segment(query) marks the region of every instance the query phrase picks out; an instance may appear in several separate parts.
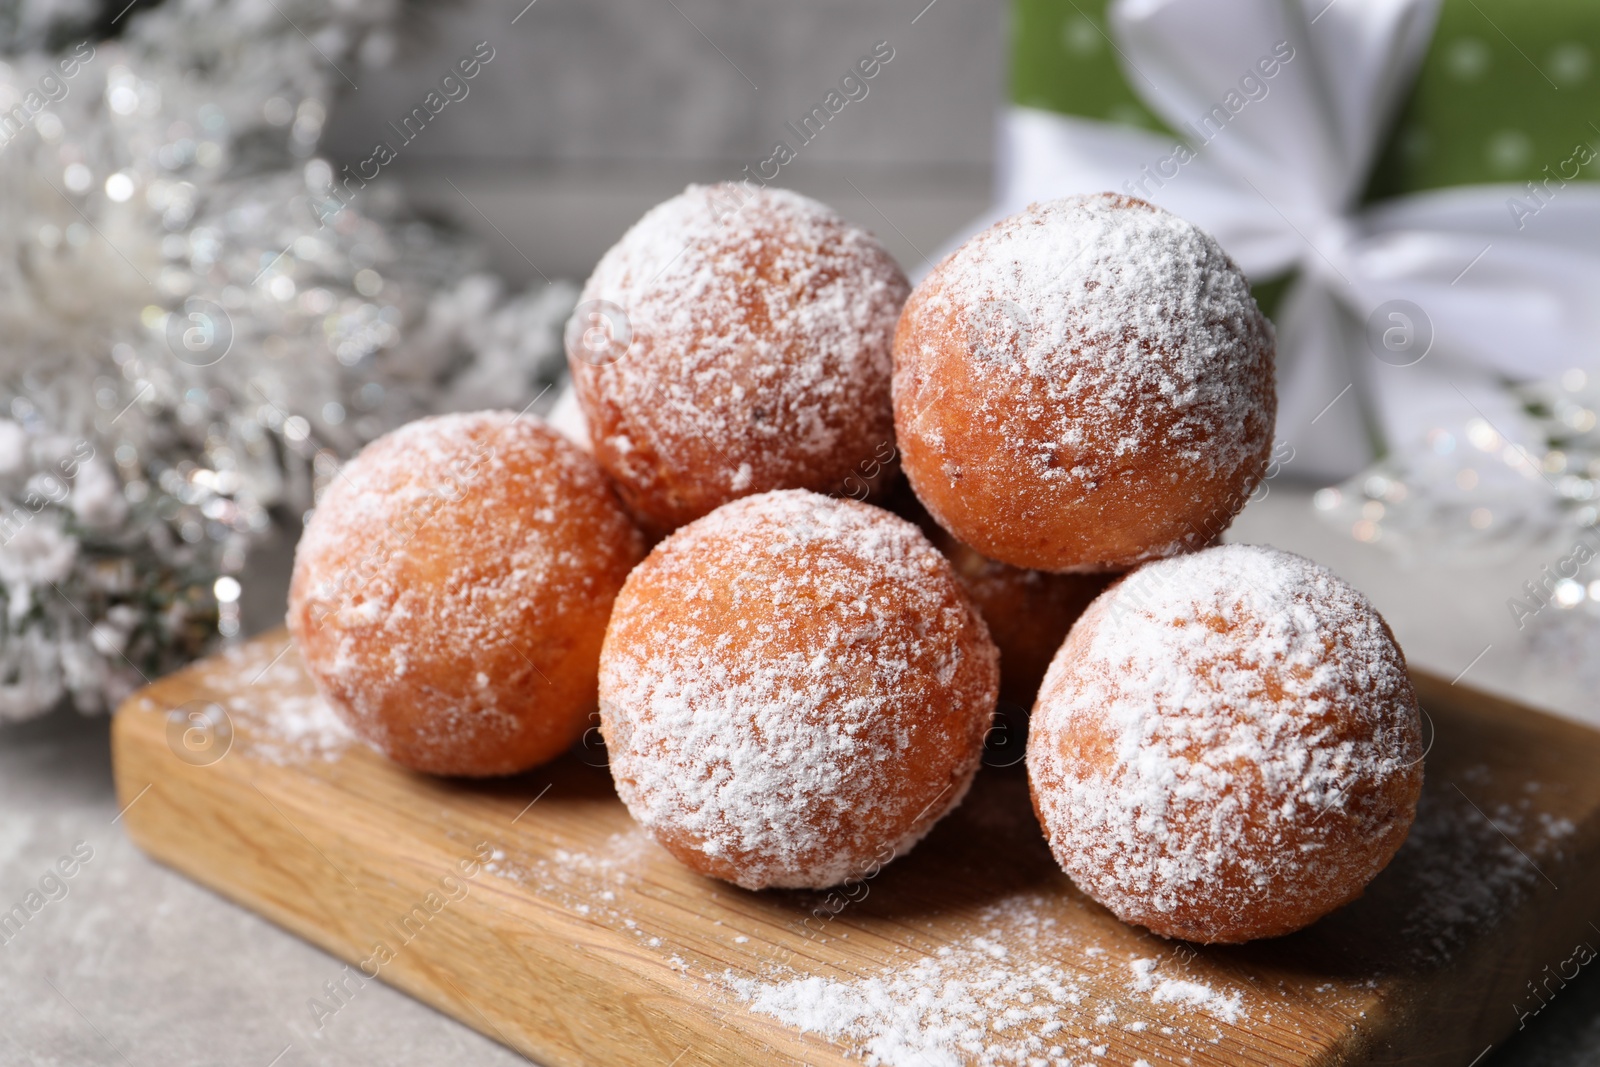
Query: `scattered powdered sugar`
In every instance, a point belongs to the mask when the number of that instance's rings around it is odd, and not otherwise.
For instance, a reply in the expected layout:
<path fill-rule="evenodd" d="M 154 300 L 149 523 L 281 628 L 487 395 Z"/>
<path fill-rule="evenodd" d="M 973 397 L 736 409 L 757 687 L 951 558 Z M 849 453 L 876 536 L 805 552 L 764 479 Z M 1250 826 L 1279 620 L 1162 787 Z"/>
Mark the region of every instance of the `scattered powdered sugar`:
<path fill-rule="evenodd" d="M 1405 836 L 1421 780 L 1421 723 L 1403 658 L 1377 613 L 1361 594 L 1319 565 L 1273 548 L 1231 545 L 1146 565 L 1107 592 L 1087 612 L 1049 668 L 1032 724 L 1028 765 L 1052 849 L 1077 884 L 1121 916 L 1204 940 L 1237 938 L 1233 930 L 1209 930 L 1196 913 L 1247 917 L 1255 909 L 1322 912 L 1346 900 L 1386 863 Z"/>
<path fill-rule="evenodd" d="M 485 872 L 518 885 L 542 899 L 611 928 L 624 931 L 649 947 L 659 947 L 662 942 L 640 926 L 629 907 L 619 901 L 636 894 L 645 868 L 644 857 L 656 849 L 647 834 L 636 826 L 601 837 L 582 848 L 555 848 L 543 855 L 512 858 L 500 850 L 484 866 Z"/>
<path fill-rule="evenodd" d="M 1225 996 L 1214 991 L 1209 985 L 1192 980 L 1172 978 L 1158 978 L 1154 973 L 1160 961 L 1152 956 L 1135 960 L 1129 965 L 1134 975 L 1128 987 L 1135 992 L 1148 992 L 1151 1004 L 1173 1004 L 1196 1009 L 1229 1023 L 1238 1022 L 1244 1015 L 1242 993 L 1233 992 Z"/>
<path fill-rule="evenodd" d="M 1157 965 L 1173 966 L 1171 959 L 1140 958 L 1124 961 L 1085 947 L 1050 914 L 1046 898 L 1022 893 L 981 909 L 975 931 L 930 953 L 859 978 L 835 979 L 813 975 L 762 981 L 725 972 L 723 982 L 752 1011 L 843 1044 L 871 1067 L 953 1067 L 960 1065 L 1047 1064 L 1056 1067 L 1089 1061 L 1158 1025 L 1168 1049 L 1216 1042 L 1221 1031 L 1206 1021 L 1232 1025 L 1246 1019 L 1242 990 L 1219 991 L 1190 977 L 1162 974 Z M 1118 983 L 1106 980 L 1120 965 L 1127 968 L 1122 994 L 1108 994 Z M 1211 1034 L 1196 1034 L 1197 1023 Z"/>
<path fill-rule="evenodd" d="M 260 710 L 252 699 L 235 697 L 228 700 L 226 706 L 236 721 L 248 720 L 251 725 L 246 749 L 252 758 L 281 765 L 302 763 L 309 759 L 334 760 L 358 740 L 335 711 L 319 694 L 306 696 L 287 697 L 276 700 L 266 714 L 251 714 Z"/>
<path fill-rule="evenodd" d="M 1489 801 L 1494 776 L 1486 766 L 1477 765 L 1447 781 L 1430 782 L 1419 803 L 1414 826 L 1392 865 L 1394 877 L 1373 885 L 1382 901 L 1373 900 L 1374 907 L 1388 907 L 1402 915 L 1400 957 L 1410 965 L 1429 969 L 1447 966 L 1469 945 L 1546 883 L 1545 876 L 1566 858 L 1567 840 L 1576 830 L 1571 820 L 1538 808 L 1535 799 L 1544 788 L 1537 782 L 1526 782 L 1515 801 Z"/>
<path fill-rule="evenodd" d="M 600 364 L 569 359 L 600 462 L 618 479 L 625 498 L 657 525 L 675 527 L 736 496 L 792 486 L 830 491 L 893 436 L 890 394 L 892 336 L 910 285 L 878 240 L 820 203 L 787 190 L 695 185 L 649 211 L 601 260 L 583 290 L 582 301 L 607 301 L 623 309 L 631 342 L 620 358 Z"/>
<path fill-rule="evenodd" d="M 669 846 L 692 849 L 744 887 L 834 885 L 903 854 L 964 796 L 976 770 L 996 697 L 998 654 L 946 561 L 914 525 L 877 508 L 796 489 L 739 500 L 678 531 L 635 570 L 615 605 L 601 664 L 601 716 L 617 790 L 636 819 Z"/>
<path fill-rule="evenodd" d="M 1555 876 L 1577 828 L 1557 812 L 1566 784 L 1525 782 L 1512 771 L 1481 766 L 1445 768 L 1428 784 L 1410 840 L 1364 898 L 1295 940 L 1260 946 L 1265 957 L 1199 952 L 1115 925 L 1096 908 L 1087 913 L 1064 883 L 929 917 L 924 901 L 863 915 L 780 962 L 774 954 L 812 898 L 807 895 L 786 912 L 784 893 L 751 898 L 719 886 L 696 912 L 717 917 L 712 935 L 671 920 L 660 911 L 661 886 L 679 873 L 643 830 L 614 812 L 609 826 L 573 825 L 570 837 L 496 849 L 484 870 L 549 907 L 616 933 L 641 954 L 679 971 L 697 996 L 708 990 L 732 1012 L 747 1011 L 837 1043 L 867 1065 L 1072 1065 L 1216 1061 L 1236 1046 L 1239 1028 L 1267 1024 L 1298 1032 L 1306 1016 L 1299 995 L 1315 995 L 1318 1012 L 1335 1010 L 1354 1020 L 1382 974 L 1445 967 L 1543 884 L 1540 869 Z M 328 758 L 320 746 L 351 741 L 313 696 L 295 650 L 257 640 L 201 665 L 206 688 L 236 690 L 226 705 L 239 727 L 239 754 L 289 763 Z M 1017 803 L 998 804 L 1001 794 L 980 789 L 951 830 L 989 832 L 1004 847 L 999 820 L 1032 822 L 1018 781 Z M 858 972 L 831 971 L 826 947 L 834 938 L 850 947 L 879 941 Z"/>
<path fill-rule="evenodd" d="M 207 669 L 224 673 L 228 695 L 220 700 L 235 730 L 236 745 L 248 758 L 280 765 L 291 765 L 313 760 L 335 760 L 358 740 L 336 712 L 313 688 L 297 652 L 276 641 L 258 640 L 229 648 Z"/>

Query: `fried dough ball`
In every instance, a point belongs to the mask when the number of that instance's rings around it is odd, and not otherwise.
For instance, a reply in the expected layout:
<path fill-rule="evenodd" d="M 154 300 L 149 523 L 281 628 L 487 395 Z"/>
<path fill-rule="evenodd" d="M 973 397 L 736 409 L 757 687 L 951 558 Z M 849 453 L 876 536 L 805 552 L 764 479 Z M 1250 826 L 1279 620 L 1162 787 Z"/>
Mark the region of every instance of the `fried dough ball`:
<path fill-rule="evenodd" d="M 936 523 L 903 482 L 891 492 L 887 507 L 919 526 L 934 545 L 949 559 L 957 577 L 987 623 L 1001 658 L 1000 699 L 1021 715 L 1032 706 L 1047 669 L 1073 624 L 1093 600 L 1115 579 L 1111 574 L 1056 574 L 1020 568 L 989 559 L 963 544 Z"/>
<path fill-rule="evenodd" d="M 373 441 L 330 483 L 297 546 L 287 622 L 317 688 L 357 734 L 402 766 L 435 774 L 485 776 L 518 772 L 560 754 L 583 732 L 596 702 L 598 657 L 612 601 L 646 546 L 592 459 L 537 420 L 503 411 L 427 417 Z"/>
<path fill-rule="evenodd" d="M 908 298 L 895 339 L 894 419 L 904 468 L 919 497 L 942 527 L 984 556 L 1024 568 L 1056 572 L 1113 571 L 1206 545 L 1228 525 L 1258 483 L 1268 461 L 1275 410 L 1273 331 L 1252 299 L 1246 279 L 1213 239 L 1182 219 L 1143 201 L 1112 193 L 1039 203 L 975 236 L 937 266 Z"/>
<path fill-rule="evenodd" d="M 603 257 L 588 281 L 567 332 L 569 366 L 599 464 L 612 476 L 626 505 L 649 532 L 662 534 L 737 498 L 784 487 L 848 493 L 843 484 L 892 447 L 891 350 L 896 321 L 910 287 L 895 261 L 876 239 L 820 203 L 786 190 L 725 184 L 693 187 L 651 210 Z"/>
<path fill-rule="evenodd" d="M 1019 568 L 986 558 L 943 531 L 929 538 L 950 560 L 958 578 L 984 618 L 1001 656 L 1001 698 L 1024 709 L 1031 706 L 1051 661 L 1072 626 L 1091 602 L 1114 580 L 1112 576 L 1097 574 L 1055 574 Z"/>
<path fill-rule="evenodd" d="M 1384 621 L 1361 594 L 1315 562 L 1271 548 L 1231 544 L 1146 565 L 1117 583 L 1091 605 L 1051 664 L 1032 716 L 1027 763 L 1035 807 L 1055 856 L 1079 888 L 1124 920 L 1165 936 L 1201 942 L 1239 942 L 1293 932 L 1357 897 L 1400 848 L 1413 820 L 1423 778 L 1420 715 L 1403 656 Z"/>
<path fill-rule="evenodd" d="M 987 630 L 945 560 L 914 525 L 871 505 L 791 489 L 740 499 L 668 536 L 630 576 L 616 603 L 601 659 L 600 719 L 616 787 L 636 820 L 687 867 L 749 888 L 828 886 L 869 875 L 909 849 L 962 800 L 977 770 L 996 701 L 998 660 Z"/>

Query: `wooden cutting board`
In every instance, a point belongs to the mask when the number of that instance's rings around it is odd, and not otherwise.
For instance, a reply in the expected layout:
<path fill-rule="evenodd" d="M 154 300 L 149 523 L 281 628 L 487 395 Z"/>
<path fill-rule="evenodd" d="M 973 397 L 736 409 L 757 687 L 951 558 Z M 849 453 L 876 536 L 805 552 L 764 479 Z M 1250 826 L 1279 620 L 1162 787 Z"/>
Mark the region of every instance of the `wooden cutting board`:
<path fill-rule="evenodd" d="M 840 893 L 747 892 L 688 873 L 638 831 L 614 794 L 598 743 L 516 779 L 484 784 L 429 779 L 397 768 L 338 731 L 280 632 L 161 680 L 126 701 L 114 726 L 115 777 L 128 833 L 151 855 L 349 962 L 349 990 L 373 974 L 542 1063 L 678 1066 L 762 1063 L 970 1063 L 1272 1065 L 1408 1063 L 1467 1067 L 1535 1014 L 1600 946 L 1600 734 L 1423 674 L 1417 678 L 1432 740 L 1420 818 L 1406 847 L 1359 901 L 1299 935 L 1219 950 L 1169 942 L 1124 925 L 1076 891 L 1051 860 L 1029 806 L 1021 765 L 986 767 L 967 802 L 913 852 Z"/>

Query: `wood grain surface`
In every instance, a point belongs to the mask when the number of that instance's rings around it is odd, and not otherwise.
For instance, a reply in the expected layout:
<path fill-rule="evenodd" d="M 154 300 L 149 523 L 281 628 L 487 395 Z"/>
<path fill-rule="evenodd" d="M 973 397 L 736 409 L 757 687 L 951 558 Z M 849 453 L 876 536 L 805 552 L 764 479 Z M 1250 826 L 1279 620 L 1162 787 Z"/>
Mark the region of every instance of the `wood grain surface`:
<path fill-rule="evenodd" d="M 757 1063 L 970 1063 L 1276 1065 L 1399 1063 L 1468 1066 L 1548 1002 L 1600 942 L 1600 734 L 1431 677 L 1417 679 L 1430 724 L 1425 797 L 1410 841 L 1362 899 L 1298 935 L 1218 950 L 1163 940 L 1122 924 L 1075 890 L 1051 859 L 1030 809 L 1021 765 L 986 767 L 967 801 L 916 849 L 836 892 L 748 892 L 688 873 L 639 831 L 615 796 L 597 743 L 520 777 L 485 784 L 432 779 L 404 771 L 333 730 L 283 633 L 267 636 L 151 685 L 125 702 L 114 727 L 115 777 L 127 833 L 151 855 L 349 962 L 342 986 L 318 1001 L 333 1014 L 369 979 L 390 983 L 544 1064 L 679 1067 Z"/>

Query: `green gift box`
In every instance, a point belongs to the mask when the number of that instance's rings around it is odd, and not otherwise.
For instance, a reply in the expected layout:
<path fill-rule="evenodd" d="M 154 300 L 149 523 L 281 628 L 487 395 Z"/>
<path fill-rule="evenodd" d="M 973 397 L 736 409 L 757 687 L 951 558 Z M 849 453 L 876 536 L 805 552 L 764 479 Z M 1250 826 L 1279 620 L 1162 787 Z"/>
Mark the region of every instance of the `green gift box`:
<path fill-rule="evenodd" d="M 1141 196 L 1183 215 L 1214 234 L 1252 278 L 1260 301 L 1279 324 L 1280 437 L 1295 447 L 1298 474 L 1340 478 L 1420 432 L 1474 409 L 1516 442 L 1521 418 L 1502 387 L 1507 380 L 1551 377 L 1572 366 L 1600 367 L 1600 147 L 1600 4 L 1578 0 L 1019 0 L 1012 6 L 1010 108 L 1003 120 L 998 216 L 1052 196 L 1110 190 Z"/>
<path fill-rule="evenodd" d="M 1541 183 L 1550 179 L 1600 181 L 1600 152 L 1580 166 L 1560 169 L 1579 144 L 1600 143 L 1600 4 L 1590 0 L 1444 0 L 1430 47 L 1365 188 L 1364 202 L 1458 185 Z M 1107 28 L 1108 0 L 1017 0 L 1012 9 L 1009 98 L 1018 105 L 1173 133 L 1129 85 Z"/>

